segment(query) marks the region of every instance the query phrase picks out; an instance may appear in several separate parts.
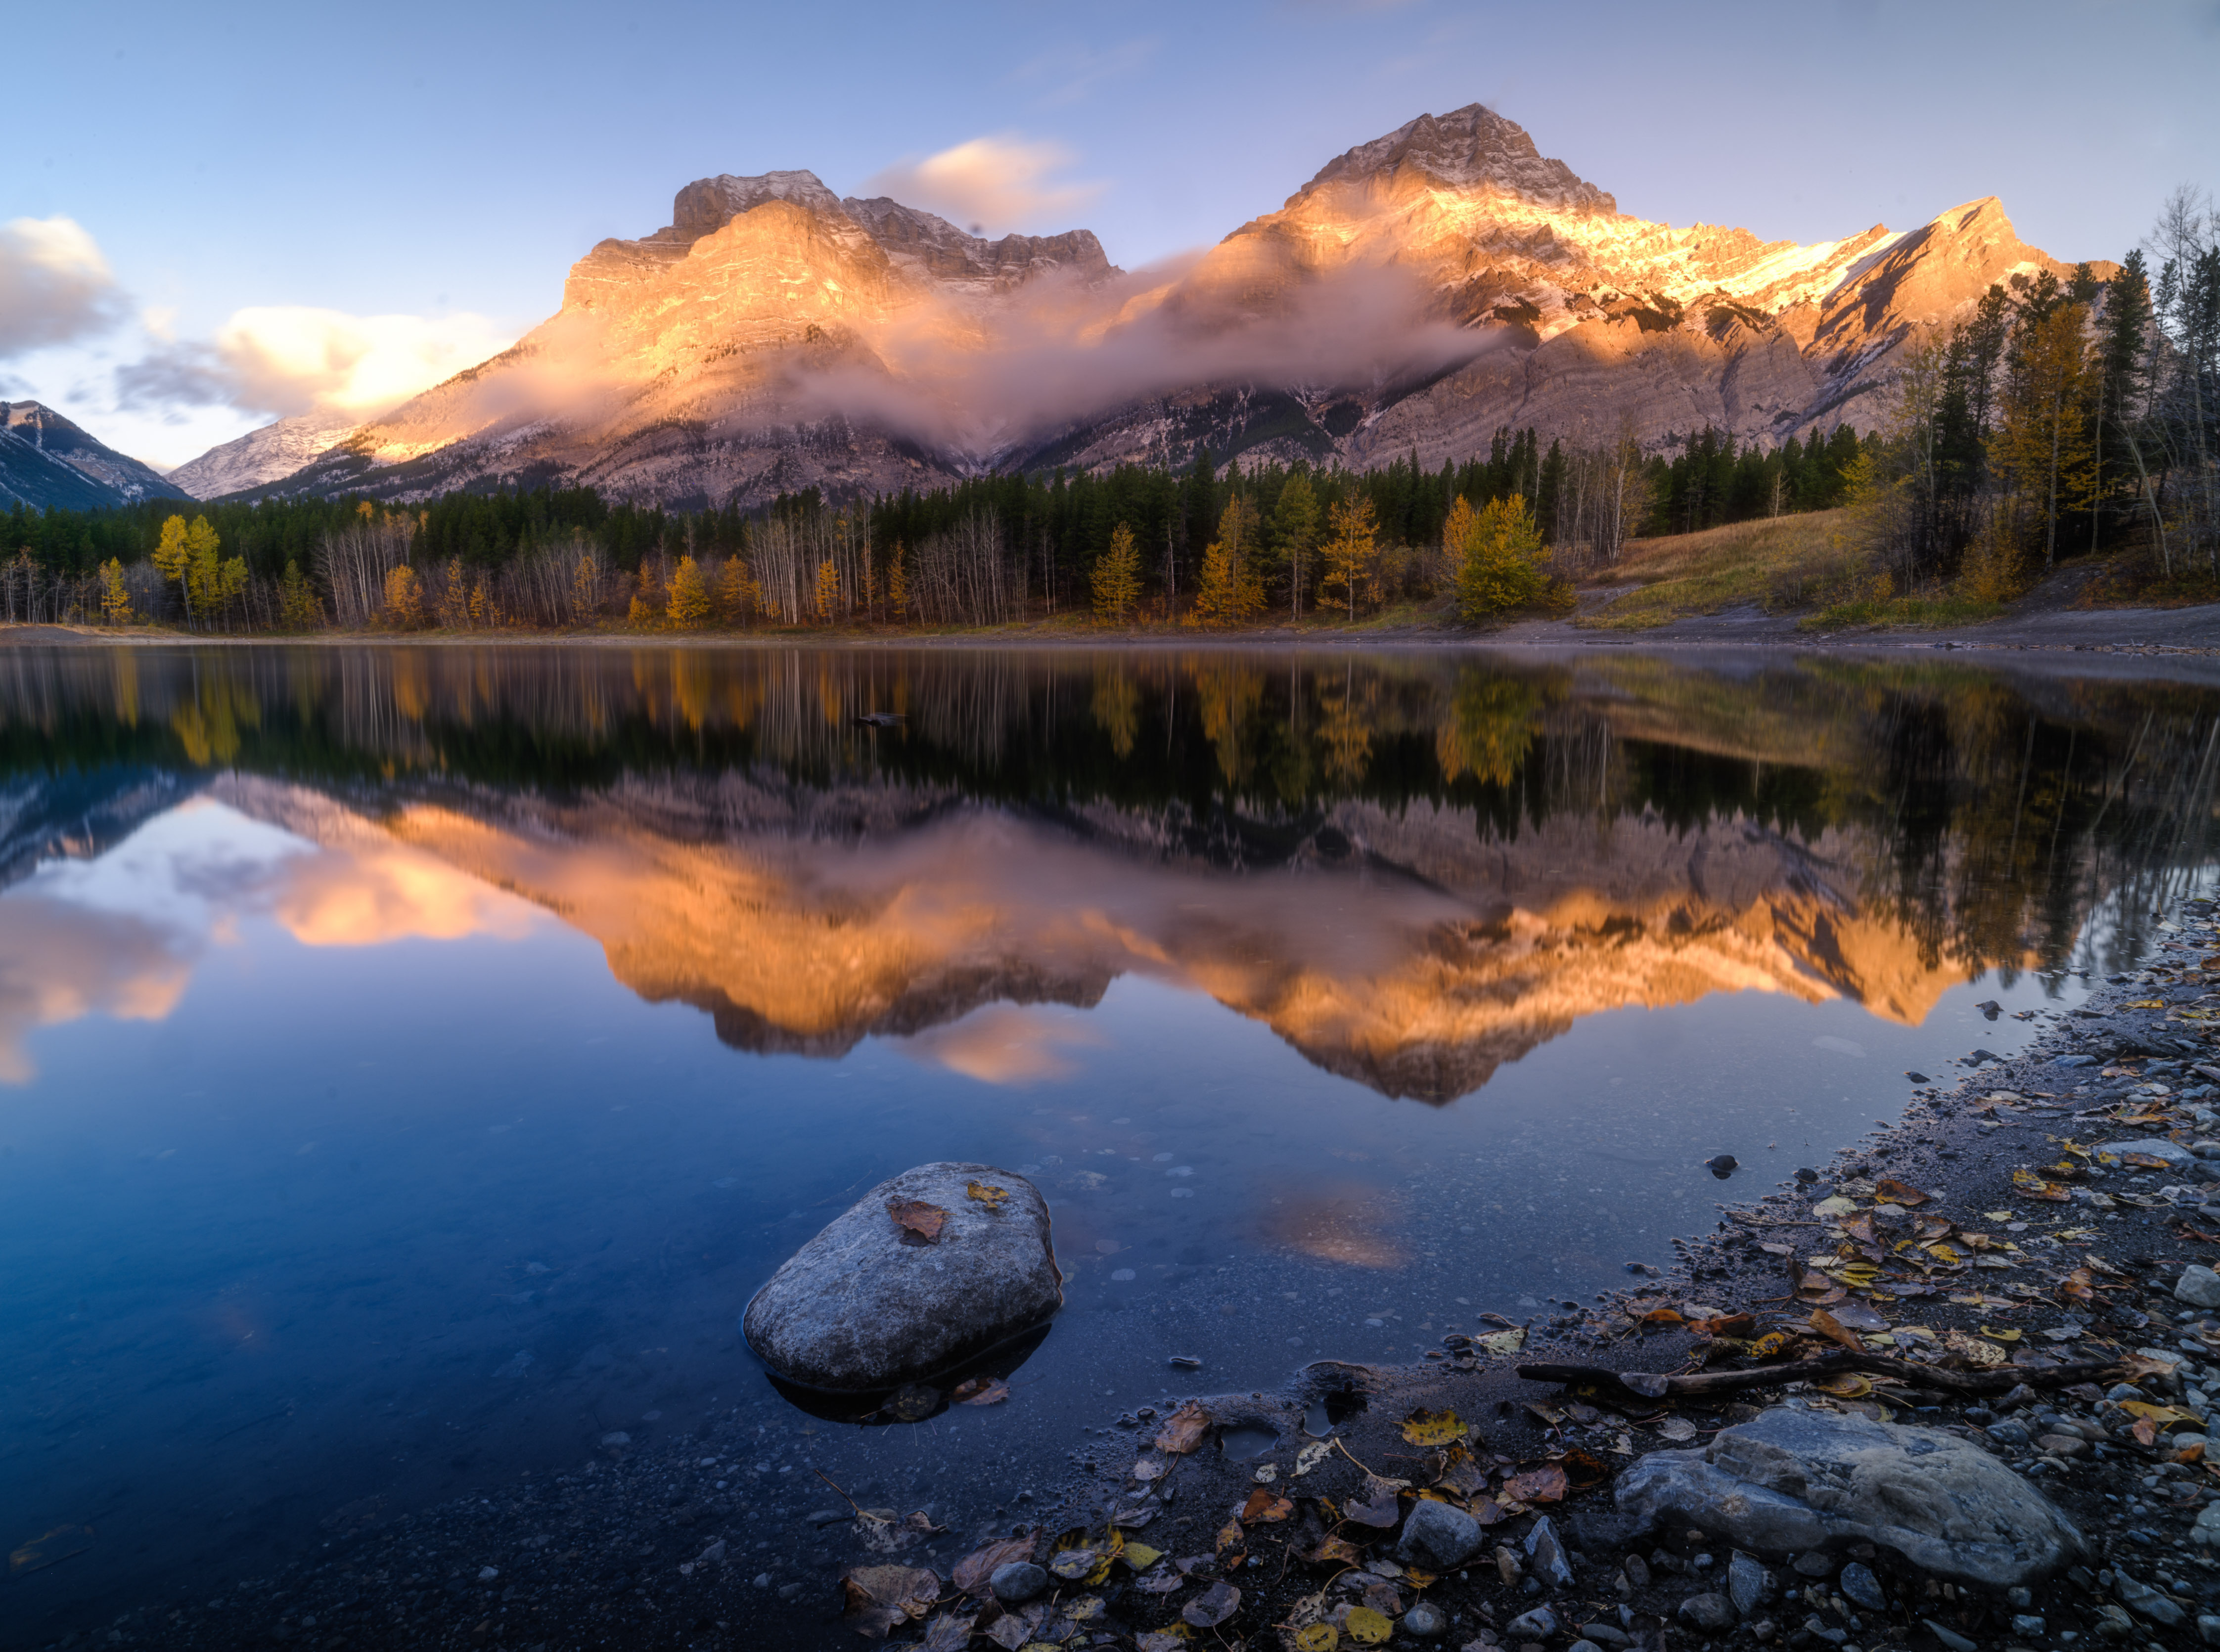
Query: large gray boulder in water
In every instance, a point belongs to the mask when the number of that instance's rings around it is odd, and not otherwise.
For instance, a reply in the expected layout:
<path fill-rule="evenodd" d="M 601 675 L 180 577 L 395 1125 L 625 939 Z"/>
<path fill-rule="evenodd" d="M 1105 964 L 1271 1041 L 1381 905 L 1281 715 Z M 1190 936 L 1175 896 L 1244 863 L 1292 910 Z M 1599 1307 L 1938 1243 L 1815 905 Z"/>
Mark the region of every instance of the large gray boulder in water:
<path fill-rule="evenodd" d="M 1696 1526 L 1744 1549 L 1762 1553 L 1810 1552 L 1868 1542 L 1893 1550 L 1935 1576 L 2001 1590 L 2036 1581 L 2084 1552 L 2084 1540 L 2070 1521 L 2030 1483 L 1979 1447 L 1954 1435 L 1841 1414 L 1778 1407 L 1746 1424 L 1720 1431 L 1702 1450 L 1650 1454 L 1620 1474 L 1614 1493 L 1618 1510 L 1649 1525 Z"/>
<path fill-rule="evenodd" d="M 879 1185 L 785 1262 L 749 1304 L 741 1323 L 748 1345 L 778 1375 L 805 1387 L 837 1392 L 879 1391 L 939 1375 L 1045 1323 L 1063 1305 L 1062 1279 L 1053 1255 L 1048 1207 L 1038 1190 L 1022 1176 L 982 1163 L 939 1163 L 916 1167 Z"/>

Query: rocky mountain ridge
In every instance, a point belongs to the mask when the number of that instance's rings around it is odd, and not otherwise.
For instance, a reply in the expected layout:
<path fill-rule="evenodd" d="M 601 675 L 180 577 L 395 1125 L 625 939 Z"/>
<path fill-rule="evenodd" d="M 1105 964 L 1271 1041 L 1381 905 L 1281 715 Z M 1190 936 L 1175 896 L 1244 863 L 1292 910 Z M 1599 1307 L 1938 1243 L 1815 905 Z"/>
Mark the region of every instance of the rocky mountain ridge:
<path fill-rule="evenodd" d="M 2020 241 L 1996 200 L 1970 202 L 1903 234 L 1880 226 L 1809 246 L 1715 226 L 1671 227 L 1620 213 L 1614 197 L 1541 153 L 1518 125 L 1477 104 L 1418 120 L 1332 159 L 1277 210 L 1245 224 L 1188 265 L 1127 274 L 1086 230 L 988 240 L 895 200 L 839 197 L 807 171 L 702 178 L 677 191 L 669 226 L 636 240 L 603 240 L 572 266 L 561 310 L 511 349 L 365 426 L 277 486 L 280 491 L 418 499 L 452 487 L 562 480 L 666 504 L 761 502 L 777 491 L 815 484 L 834 496 L 935 483 L 992 468 L 1188 462 L 1195 451 L 1366 464 L 1414 452 L 1429 465 L 1470 456 L 1505 424 L 1600 443 L 1629 433 L 1652 451 L 1708 424 L 1756 443 L 1874 421 L 1896 353 L 1966 312 L 1992 283 L 2065 265 Z"/>
<path fill-rule="evenodd" d="M 310 413 L 284 418 L 212 448 L 169 473 L 168 483 L 195 499 L 208 500 L 255 489 L 291 475 L 338 443 L 362 422 L 356 415 L 341 413 Z"/>
<path fill-rule="evenodd" d="M 188 495 L 150 466 L 107 447 L 74 423 L 36 401 L 0 402 L 0 505 L 19 502 L 34 508 L 96 509 L 132 503 L 148 498 L 187 498 Z"/>

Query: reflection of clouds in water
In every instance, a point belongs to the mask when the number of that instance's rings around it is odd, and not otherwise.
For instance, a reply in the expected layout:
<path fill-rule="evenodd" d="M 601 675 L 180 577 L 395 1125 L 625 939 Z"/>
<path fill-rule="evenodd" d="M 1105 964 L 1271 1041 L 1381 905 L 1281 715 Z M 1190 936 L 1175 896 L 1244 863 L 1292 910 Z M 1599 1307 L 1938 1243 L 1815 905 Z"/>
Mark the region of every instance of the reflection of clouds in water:
<path fill-rule="evenodd" d="M 1064 1051 L 1076 1047 L 1098 1047 L 1105 1042 L 1098 1033 L 1070 1018 L 1002 1004 L 989 1006 L 952 1024 L 899 1041 L 896 1047 L 913 1058 L 944 1067 L 988 1083 L 1022 1085 L 1070 1076 L 1077 1069 Z"/>
<path fill-rule="evenodd" d="M 514 939 L 531 926 L 533 908 L 421 851 L 374 838 L 326 850 L 216 803 L 197 800 L 151 820 L 109 852 L 92 860 L 50 862 L 0 899 L 0 1082 L 28 1083 L 35 1070 L 22 1046 L 32 1030 L 94 1016 L 160 1021 L 182 1001 L 198 957 L 209 947 L 235 941 L 242 920 L 269 914 L 301 944 L 321 946 L 371 945 L 412 938 L 453 939 L 480 932 Z"/>
<path fill-rule="evenodd" d="M 1389 1269 L 1403 1267 L 1410 1255 L 1399 1233 L 1405 1215 L 1395 1195 L 1362 1183 L 1341 1183 L 1274 1193 L 1263 1213 L 1262 1225 L 1266 1242 L 1312 1258 L 1366 1269 Z"/>
<path fill-rule="evenodd" d="M 72 1021 L 94 1013 L 125 1019 L 159 1020 L 175 1007 L 190 977 L 191 961 L 174 948 L 182 938 L 166 928 L 127 914 L 87 908 L 41 892 L 28 891 L 7 897 L 0 915 L 0 1082 L 22 1085 L 35 1075 L 22 1044 L 32 1029 Z"/>

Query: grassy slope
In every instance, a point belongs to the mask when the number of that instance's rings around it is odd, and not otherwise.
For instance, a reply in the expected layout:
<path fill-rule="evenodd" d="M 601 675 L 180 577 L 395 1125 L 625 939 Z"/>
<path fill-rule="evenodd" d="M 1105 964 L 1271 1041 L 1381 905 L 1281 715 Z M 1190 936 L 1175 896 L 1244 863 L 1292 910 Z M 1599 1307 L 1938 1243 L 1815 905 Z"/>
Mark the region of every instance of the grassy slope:
<path fill-rule="evenodd" d="M 1582 612 L 1575 623 L 1590 628 L 1643 630 L 1687 615 L 1715 613 L 1737 606 L 1753 605 L 1771 613 L 1807 607 L 1832 582 L 1843 558 L 1832 542 L 1843 526 L 1843 512 L 1829 511 L 1750 521 L 1693 533 L 1627 542 L 1617 565 L 1596 572 L 1583 583 L 1592 587 L 1636 587 Z"/>

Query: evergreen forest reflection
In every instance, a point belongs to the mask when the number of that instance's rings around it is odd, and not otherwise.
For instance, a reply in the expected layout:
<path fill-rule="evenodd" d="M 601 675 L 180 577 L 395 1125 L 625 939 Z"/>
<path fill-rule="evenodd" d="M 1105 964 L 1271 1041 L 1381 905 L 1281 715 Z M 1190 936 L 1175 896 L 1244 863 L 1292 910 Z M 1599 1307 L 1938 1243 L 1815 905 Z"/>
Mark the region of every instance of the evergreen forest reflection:
<path fill-rule="evenodd" d="M 695 1005 L 735 1048 L 833 1057 L 879 1035 L 983 1079 L 1054 1067 L 1059 1053 L 983 1035 L 994 1004 L 1092 1004 L 1128 972 L 1198 991 L 1267 1025 L 1313 1063 L 1388 1094 L 1446 1102 L 1593 1012 L 1751 990 L 1852 1002 L 1916 1025 L 1946 989 L 1990 969 L 2051 976 L 2132 955 L 2155 895 L 2211 854 L 2220 695 L 2202 686 L 1817 657 L 1683 662 L 1615 653 L 1570 662 L 1474 654 L 552 648 L 17 649 L 0 651 L 0 877 L 12 884 L 54 856 L 95 857 L 151 816 L 203 795 L 338 852 L 269 899 L 301 938 L 468 932 L 490 891 L 518 894 L 600 942 L 613 975 L 645 999 Z M 0 955 L 0 1077 L 22 1074 L 29 1030 L 100 1008 L 158 1018 L 178 994 L 186 951 L 152 932 L 120 940 L 63 932 L 95 917 L 19 912 Z"/>

